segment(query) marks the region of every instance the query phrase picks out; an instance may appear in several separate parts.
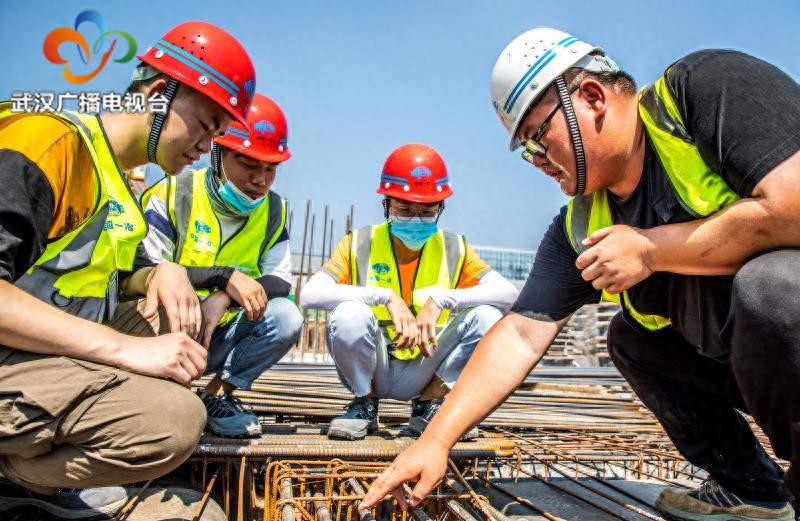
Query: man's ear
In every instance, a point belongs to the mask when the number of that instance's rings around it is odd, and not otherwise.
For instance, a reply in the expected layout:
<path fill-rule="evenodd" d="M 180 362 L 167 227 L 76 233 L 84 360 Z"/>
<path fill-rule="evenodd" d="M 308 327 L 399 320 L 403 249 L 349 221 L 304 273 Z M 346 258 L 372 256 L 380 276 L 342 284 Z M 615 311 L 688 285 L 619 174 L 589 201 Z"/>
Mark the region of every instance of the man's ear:
<path fill-rule="evenodd" d="M 166 78 L 158 78 L 153 81 L 144 88 L 145 99 L 149 99 L 153 95 L 157 93 L 162 94 L 165 92 L 168 82 Z"/>
<path fill-rule="evenodd" d="M 581 82 L 579 91 L 582 101 L 594 112 L 596 121 L 600 120 L 605 116 L 607 109 L 608 97 L 606 88 L 599 82 L 593 79 L 586 79 Z"/>

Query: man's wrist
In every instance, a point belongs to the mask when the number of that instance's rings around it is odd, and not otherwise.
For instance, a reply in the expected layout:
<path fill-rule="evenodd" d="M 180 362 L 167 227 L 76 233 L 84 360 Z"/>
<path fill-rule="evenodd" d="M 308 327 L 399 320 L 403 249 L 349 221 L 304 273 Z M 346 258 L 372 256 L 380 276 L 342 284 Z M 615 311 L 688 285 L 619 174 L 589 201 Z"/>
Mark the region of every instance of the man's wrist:
<path fill-rule="evenodd" d="M 659 256 L 660 251 L 657 246 L 658 234 L 658 227 L 654 228 L 648 229 L 639 229 L 638 231 L 644 239 L 644 248 L 642 254 L 642 262 L 654 273 L 658 271 L 668 271 L 661 264 Z"/>
<path fill-rule="evenodd" d="M 120 367 L 124 342 L 126 335 L 117 331 L 110 327 L 106 326 L 100 326 L 101 333 L 92 335 L 93 342 L 90 342 L 87 346 L 88 350 L 86 358 L 97 362 L 102 363 L 116 367 Z"/>
<path fill-rule="evenodd" d="M 226 291 L 231 278 L 234 272 L 235 271 L 233 267 L 218 267 L 219 272 L 215 278 L 215 285 L 219 290 Z"/>
<path fill-rule="evenodd" d="M 455 443 L 457 442 L 458 438 L 452 440 L 448 440 L 449 436 L 440 436 L 435 432 L 427 427 L 420 437 L 418 442 L 435 445 L 441 448 L 444 452 L 448 453 Z"/>
<path fill-rule="evenodd" d="M 233 301 L 229 294 L 225 291 L 224 290 L 220 290 L 211 295 L 218 295 L 217 299 L 218 298 L 222 299 L 226 302 L 226 307 L 230 307 L 230 306 Z"/>

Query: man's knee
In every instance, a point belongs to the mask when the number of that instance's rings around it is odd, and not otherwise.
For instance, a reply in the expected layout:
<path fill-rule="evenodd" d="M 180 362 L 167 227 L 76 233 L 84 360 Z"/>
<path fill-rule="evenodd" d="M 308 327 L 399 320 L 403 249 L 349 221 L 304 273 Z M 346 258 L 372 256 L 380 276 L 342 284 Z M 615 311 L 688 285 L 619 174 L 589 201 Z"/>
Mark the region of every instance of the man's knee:
<path fill-rule="evenodd" d="M 295 344 L 300 336 L 303 325 L 303 318 L 297 307 L 289 300 L 280 296 L 269 301 L 265 316 L 266 321 L 268 316 L 274 321 L 277 335 L 277 340 L 279 344 L 288 348 Z"/>
<path fill-rule="evenodd" d="M 206 411 L 204 405 L 197 395 L 187 389 L 168 381 L 158 381 L 161 385 L 153 386 L 153 393 L 142 397 L 143 402 L 141 422 L 143 440 L 153 439 L 153 443 L 145 441 L 137 450 L 146 460 L 163 462 L 166 472 L 178 466 L 189 457 L 194 450 L 206 424 Z M 157 433 L 164 430 L 168 426 L 169 435 L 164 438 Z"/>
<path fill-rule="evenodd" d="M 469 312 L 470 316 L 470 320 L 469 321 L 471 330 L 476 334 L 482 337 L 483 336 L 502 318 L 502 312 L 496 307 L 489 305 L 481 305 L 474 308 Z"/>
<path fill-rule="evenodd" d="M 365 336 L 374 329 L 376 321 L 374 314 L 369 306 L 361 302 L 355 301 L 346 301 L 338 305 L 329 316 L 328 321 L 329 332 L 336 347 L 349 347 L 360 343 Z"/>
<path fill-rule="evenodd" d="M 630 365 L 630 354 L 635 350 L 639 344 L 635 338 L 637 332 L 634 327 L 628 324 L 620 311 L 611 320 L 608 325 L 607 336 L 607 347 L 609 356 L 616 367 L 621 371 L 626 367 Z"/>
<path fill-rule="evenodd" d="M 747 320 L 752 325 L 761 324 L 773 331 L 777 328 L 790 327 L 798 321 L 798 301 L 797 296 L 800 292 L 800 273 L 797 268 L 800 257 L 800 250 L 782 249 L 760 255 L 745 263 L 735 275 L 733 283 L 731 308 L 734 318 Z"/>

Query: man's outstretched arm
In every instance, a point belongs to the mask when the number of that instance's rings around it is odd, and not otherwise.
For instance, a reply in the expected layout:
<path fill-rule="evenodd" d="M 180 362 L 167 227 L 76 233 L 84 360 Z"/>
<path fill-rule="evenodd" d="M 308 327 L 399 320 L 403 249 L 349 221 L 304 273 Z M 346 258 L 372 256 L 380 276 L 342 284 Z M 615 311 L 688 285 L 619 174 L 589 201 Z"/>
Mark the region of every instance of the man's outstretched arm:
<path fill-rule="evenodd" d="M 568 318 L 556 322 L 536 320 L 511 312 L 497 323 L 481 341 L 450 394 L 418 441 L 408 448 L 376 479 L 362 503 L 360 508 L 370 508 L 391 491 L 405 511 L 407 504 L 401 485 L 407 482 L 417 482 L 412 492 L 410 506 L 417 506 L 445 474 L 449 450 L 465 432 L 482 420 L 511 394 L 543 356 Z"/>

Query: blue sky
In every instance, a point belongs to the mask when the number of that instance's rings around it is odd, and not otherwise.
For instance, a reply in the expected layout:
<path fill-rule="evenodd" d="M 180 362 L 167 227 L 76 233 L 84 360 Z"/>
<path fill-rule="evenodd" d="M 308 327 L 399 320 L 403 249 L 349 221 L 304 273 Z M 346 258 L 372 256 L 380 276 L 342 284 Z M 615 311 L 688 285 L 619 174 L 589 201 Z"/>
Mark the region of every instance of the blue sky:
<path fill-rule="evenodd" d="M 693 50 L 714 47 L 741 49 L 775 64 L 796 79 L 800 78 L 800 5 L 795 1 L 617 1 L 591 2 L 569 1 L 362 1 L 313 2 L 309 0 L 216 2 L 194 1 L 78 2 L 66 1 L 3 2 L 1 98 L 7 99 L 13 91 L 124 91 L 134 63 L 109 63 L 91 82 L 75 86 L 63 80 L 62 68 L 45 60 L 41 42 L 54 27 L 73 26 L 76 15 L 87 8 L 101 11 L 109 28 L 129 32 L 143 50 L 176 23 L 193 19 L 215 22 L 236 36 L 250 52 L 257 69 L 257 90 L 278 101 L 289 120 L 292 159 L 280 167 L 274 189 L 288 198 L 296 210 L 295 231 L 300 227 L 306 199 L 312 199 L 320 222 L 324 204 L 331 204 L 337 241 L 343 230 L 343 217 L 353 202 L 356 227 L 381 220 L 380 197 L 374 194 L 385 157 L 396 147 L 407 142 L 423 142 L 439 150 L 447 163 L 455 192 L 441 221 L 443 227 L 463 233 L 474 244 L 533 249 L 565 198 L 552 181 L 507 151 L 507 137 L 492 109 L 489 97 L 490 72 L 500 51 L 515 36 L 535 26 L 552 26 L 601 47 L 641 84 L 655 80 L 669 63 Z M 97 35 L 86 24 L 80 28 L 92 46 Z M 78 61 L 77 51 L 64 45 L 61 55 Z M 295 245 L 302 233 L 294 233 Z"/>

